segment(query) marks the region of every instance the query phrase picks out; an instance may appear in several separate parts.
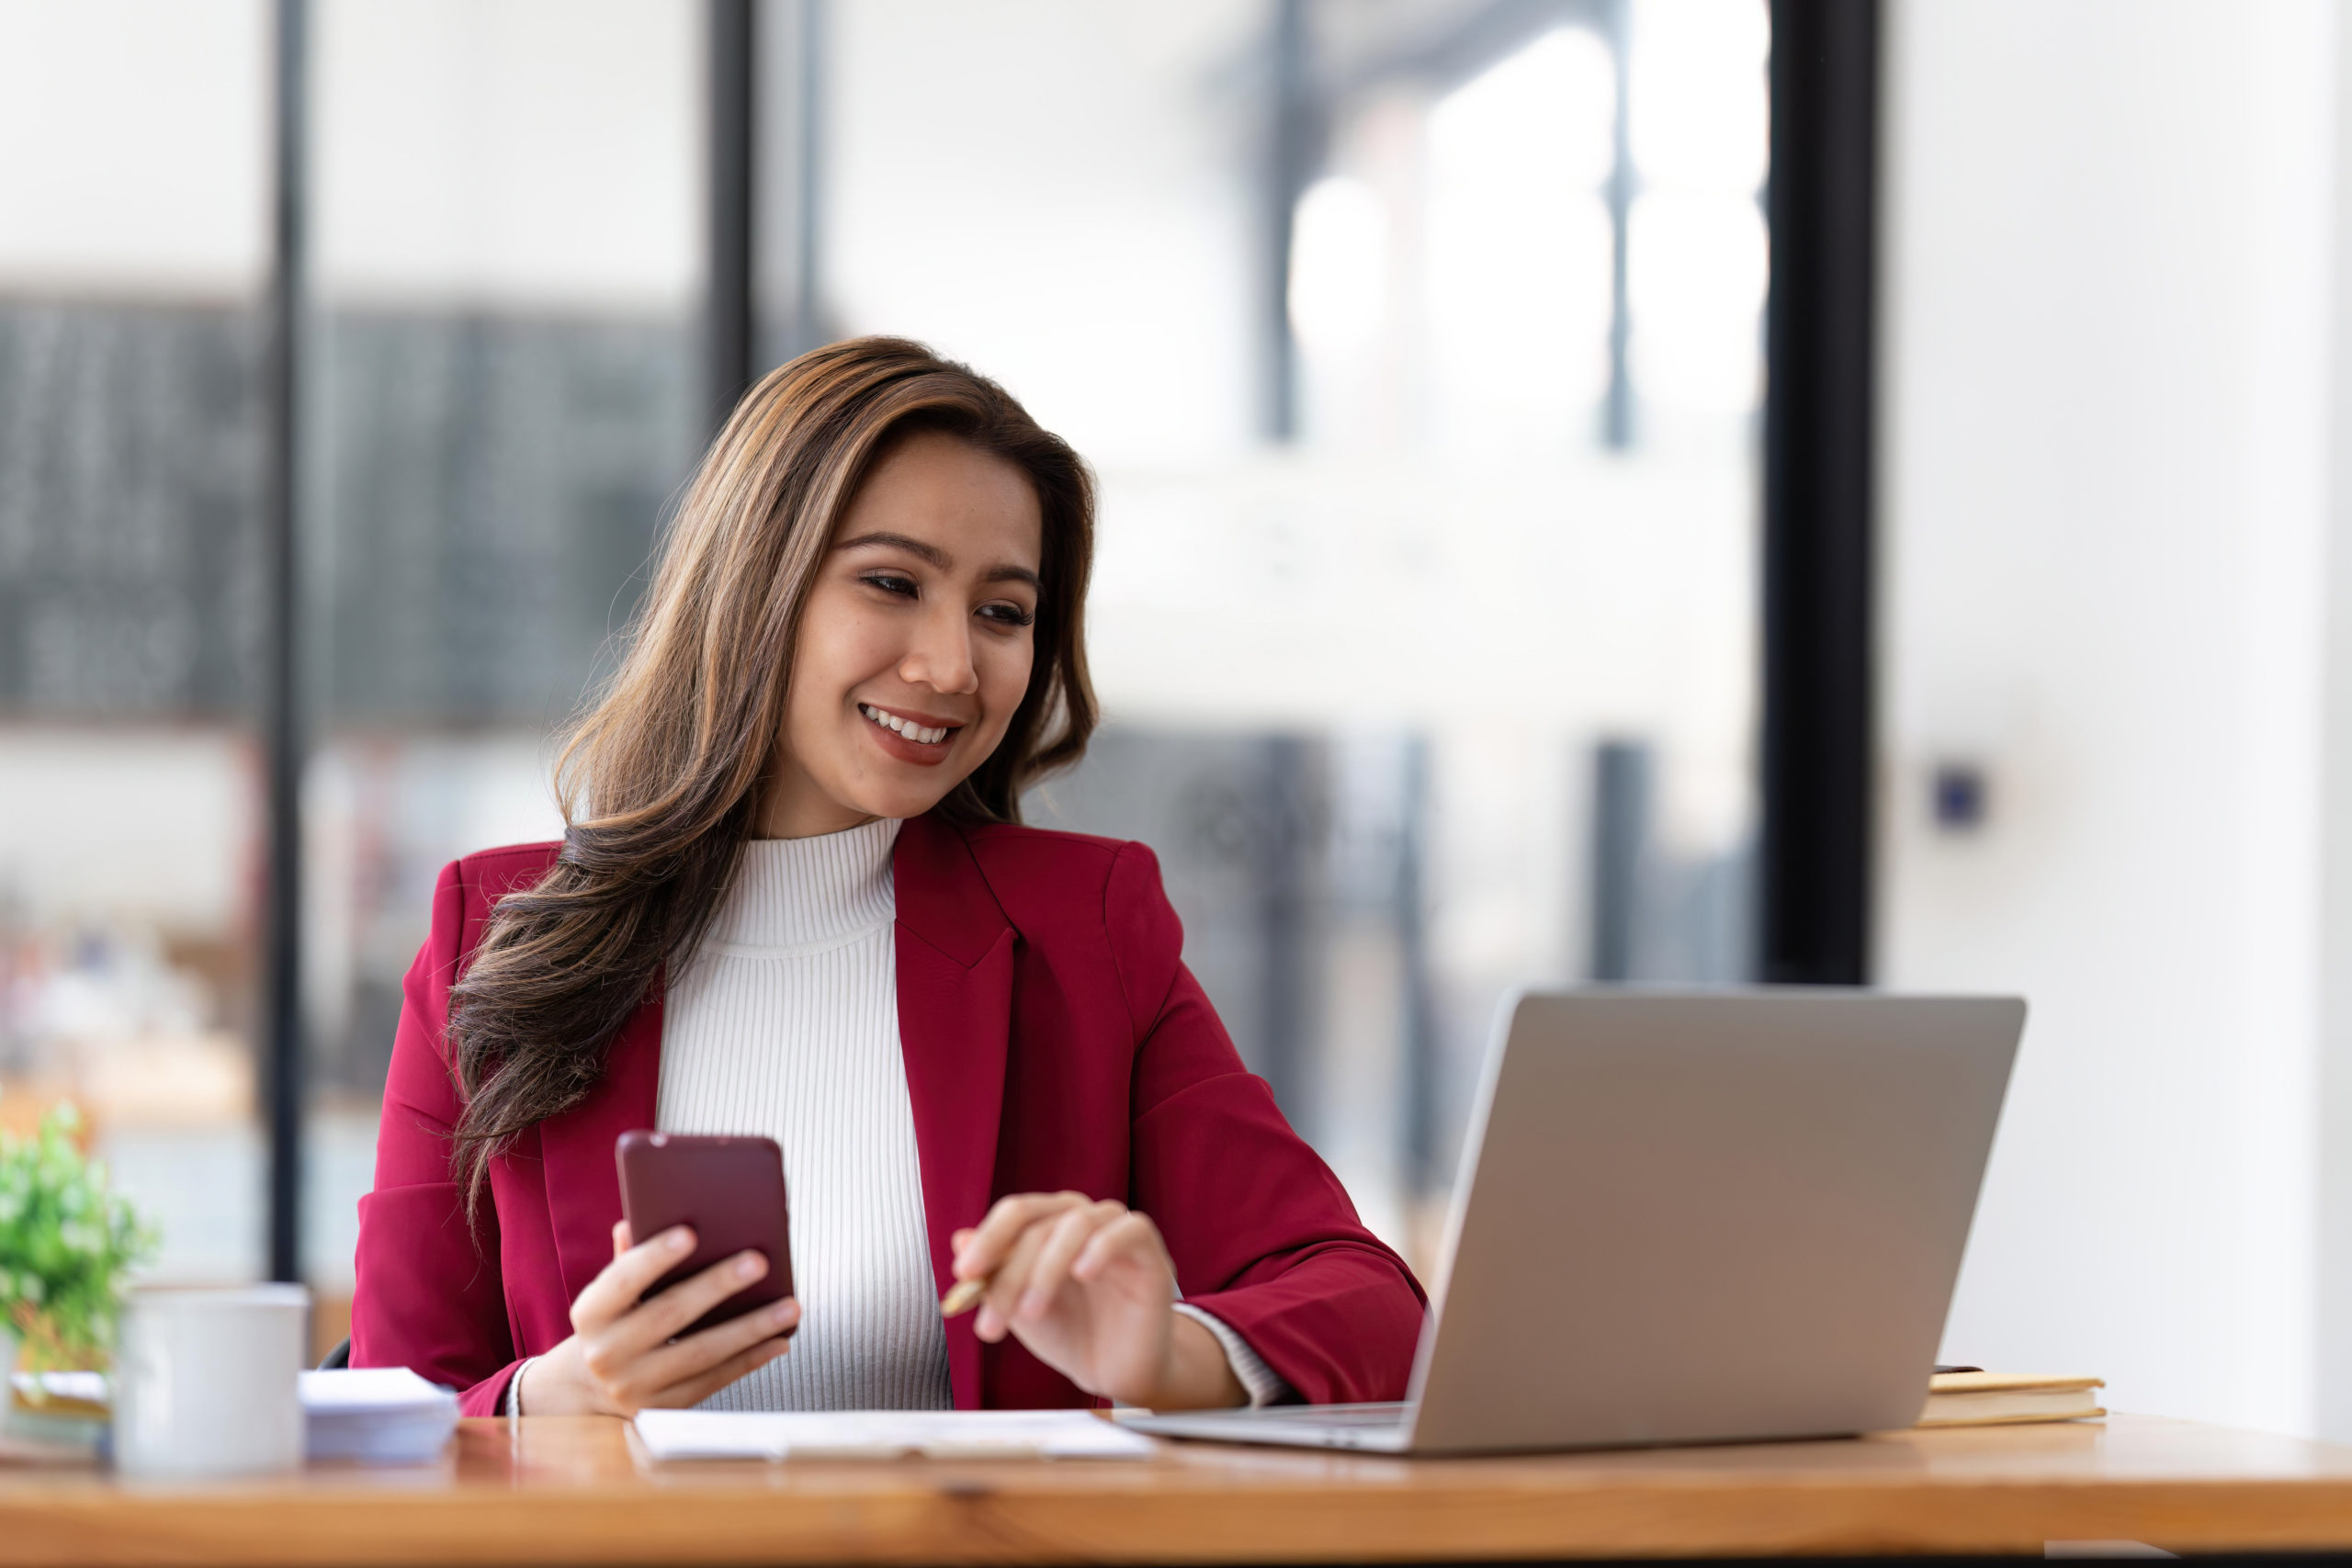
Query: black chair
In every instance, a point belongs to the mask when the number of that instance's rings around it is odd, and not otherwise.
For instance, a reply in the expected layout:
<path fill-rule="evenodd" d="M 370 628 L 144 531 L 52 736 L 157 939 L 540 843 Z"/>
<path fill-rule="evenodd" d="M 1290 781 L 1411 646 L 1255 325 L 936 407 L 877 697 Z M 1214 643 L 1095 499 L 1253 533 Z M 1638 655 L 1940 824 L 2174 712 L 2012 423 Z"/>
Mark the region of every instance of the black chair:
<path fill-rule="evenodd" d="M 346 1337 L 326 1355 L 320 1364 L 318 1370 L 340 1370 L 348 1368 L 351 1349 L 351 1340 Z"/>

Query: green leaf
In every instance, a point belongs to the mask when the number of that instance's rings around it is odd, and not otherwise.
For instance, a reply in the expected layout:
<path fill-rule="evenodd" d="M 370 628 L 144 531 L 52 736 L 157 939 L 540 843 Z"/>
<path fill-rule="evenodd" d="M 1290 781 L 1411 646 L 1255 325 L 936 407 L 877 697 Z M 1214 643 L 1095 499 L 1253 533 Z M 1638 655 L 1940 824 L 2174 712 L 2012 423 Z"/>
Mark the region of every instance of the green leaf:
<path fill-rule="evenodd" d="M 130 1270 L 155 1256 L 159 1237 L 128 1202 L 111 1191 L 102 1167 L 84 1156 L 72 1138 L 81 1118 L 70 1102 L 51 1110 L 29 1138 L 0 1134 L 0 1314 L 23 1333 L 28 1361 L 69 1366 L 104 1366 L 110 1349 L 123 1286 Z"/>

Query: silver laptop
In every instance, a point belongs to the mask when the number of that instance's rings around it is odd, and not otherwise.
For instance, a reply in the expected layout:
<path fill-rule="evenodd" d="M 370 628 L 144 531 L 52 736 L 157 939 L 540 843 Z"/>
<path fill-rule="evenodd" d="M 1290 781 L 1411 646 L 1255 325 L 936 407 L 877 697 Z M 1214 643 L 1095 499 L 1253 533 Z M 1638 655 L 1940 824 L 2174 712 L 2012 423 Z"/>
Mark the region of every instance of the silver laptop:
<path fill-rule="evenodd" d="M 1403 1403 L 1135 1416 L 1126 1424 L 1160 1435 L 1419 1454 L 1668 1444 L 1826 1436 L 1911 1426 L 1920 1414 L 2024 1018 L 2022 1000 L 1776 989 L 1687 994 L 1609 990 L 1523 994 L 1506 1005 L 1475 1110 L 1408 1399 Z"/>

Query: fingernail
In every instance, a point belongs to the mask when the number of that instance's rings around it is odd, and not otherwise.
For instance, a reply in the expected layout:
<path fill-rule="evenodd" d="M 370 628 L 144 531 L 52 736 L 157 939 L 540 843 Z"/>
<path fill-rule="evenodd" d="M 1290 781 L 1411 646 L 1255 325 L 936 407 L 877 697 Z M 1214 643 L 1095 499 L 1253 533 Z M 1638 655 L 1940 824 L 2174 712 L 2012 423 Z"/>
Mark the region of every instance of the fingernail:
<path fill-rule="evenodd" d="M 770 1320 L 778 1325 L 786 1324 L 797 1317 L 798 1310 L 797 1302 L 789 1297 L 772 1306 L 769 1310 Z"/>
<path fill-rule="evenodd" d="M 693 1242 L 691 1233 L 684 1227 L 673 1227 L 666 1236 L 663 1244 L 670 1252 L 678 1253 L 689 1250 Z"/>
<path fill-rule="evenodd" d="M 755 1278 L 764 1270 L 764 1259 L 756 1254 L 745 1254 L 737 1260 L 735 1270 L 737 1277 L 748 1280 Z"/>
<path fill-rule="evenodd" d="M 1040 1292 L 1029 1292 L 1023 1296 L 1018 1305 L 1017 1311 L 1019 1315 L 1033 1318 L 1042 1314 L 1048 1305 L 1046 1296 Z"/>

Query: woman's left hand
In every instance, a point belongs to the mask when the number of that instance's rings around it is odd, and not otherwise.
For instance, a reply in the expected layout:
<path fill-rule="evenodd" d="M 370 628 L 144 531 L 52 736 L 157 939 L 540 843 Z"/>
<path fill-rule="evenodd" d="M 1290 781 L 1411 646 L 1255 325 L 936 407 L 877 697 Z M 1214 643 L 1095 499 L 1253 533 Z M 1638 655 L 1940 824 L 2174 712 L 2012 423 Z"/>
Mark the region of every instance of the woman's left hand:
<path fill-rule="evenodd" d="M 1225 1406 L 1246 1403 L 1247 1396 L 1216 1337 L 1196 1321 L 1172 1310 L 1177 1294 L 1172 1264 L 1154 1224 L 1118 1201 L 1067 1192 L 1011 1196 L 997 1201 L 979 1225 L 953 1235 L 955 1279 L 989 1280 L 975 1326 L 983 1341 L 997 1342 L 1011 1331 L 1029 1350 L 1091 1394 L 1160 1409 Z"/>

